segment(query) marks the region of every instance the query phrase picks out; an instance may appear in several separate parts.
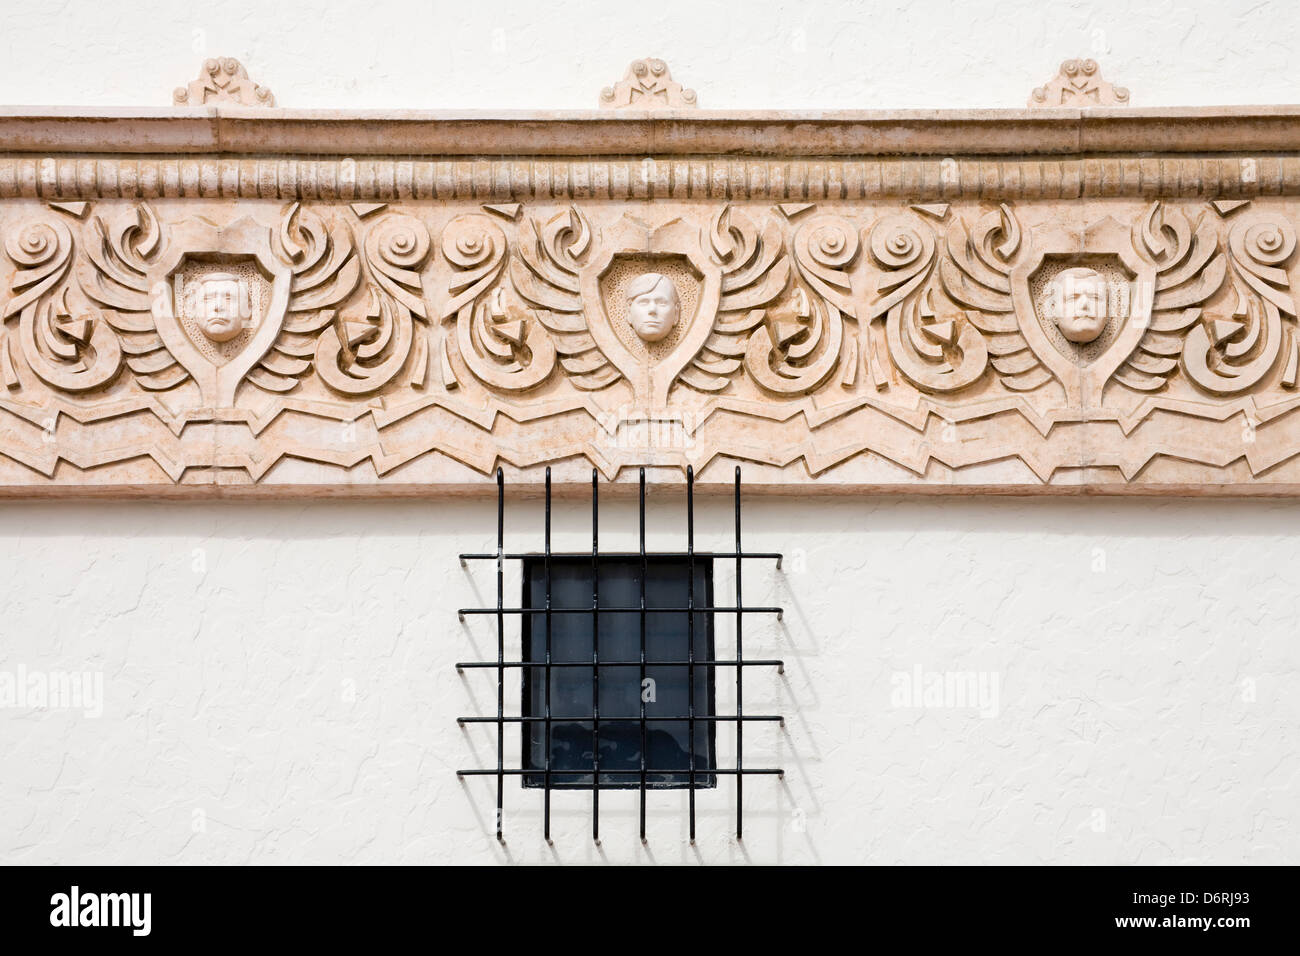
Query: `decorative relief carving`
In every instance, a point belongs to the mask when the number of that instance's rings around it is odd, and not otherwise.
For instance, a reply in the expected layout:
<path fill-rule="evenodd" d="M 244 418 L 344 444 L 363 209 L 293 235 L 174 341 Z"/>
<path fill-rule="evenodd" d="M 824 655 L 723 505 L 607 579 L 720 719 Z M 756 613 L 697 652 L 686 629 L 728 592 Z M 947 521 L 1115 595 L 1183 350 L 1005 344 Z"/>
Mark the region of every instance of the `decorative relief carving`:
<path fill-rule="evenodd" d="M 545 306 L 522 293 L 509 290 L 520 298 L 517 304 L 506 300 L 507 287 L 501 283 L 509 256 L 505 232 L 497 223 L 480 213 L 454 219 L 443 233 L 442 253 L 455 270 L 447 287 L 451 298 L 442 311 L 442 319 L 455 319 L 454 339 L 442 339 L 441 365 L 445 387 L 456 389 L 461 383 L 449 356 L 449 350 L 481 383 L 512 393 L 533 388 L 552 374 L 558 356 L 540 313 L 527 314 L 527 305 Z M 562 345 L 566 370 L 573 371 L 590 367 L 581 357 L 569 360 L 574 353 Z M 564 256 L 568 245 L 556 235 L 564 230 L 551 229 L 551 241 L 558 243 L 555 255 Z M 588 379 L 580 372 L 581 387 L 603 387 L 611 379 Z M 570 224 L 575 231 L 586 229 L 575 210 Z M 521 256 L 515 262 L 541 262 Z M 534 234 L 539 246 L 544 241 L 540 232 Z M 588 344 L 575 342 L 572 347 Z"/>
<path fill-rule="evenodd" d="M 796 395 L 816 390 L 844 361 L 843 385 L 853 385 L 856 368 L 856 340 L 846 335 L 845 319 L 855 319 L 858 312 L 848 271 L 859 259 L 859 234 L 851 223 L 839 216 L 817 215 L 797 225 L 791 239 L 795 272 L 785 310 L 779 311 L 750 336 L 745 366 L 756 382 L 766 390 L 782 395 Z M 777 285 L 785 290 L 784 270 L 771 273 L 775 283 L 768 283 L 769 291 Z M 767 248 L 776 249 L 780 241 L 775 234 L 767 235 Z M 765 295 L 763 303 L 773 301 Z"/>
<path fill-rule="evenodd" d="M 885 217 L 872 228 L 871 243 L 872 257 L 882 270 L 877 286 L 878 296 L 870 312 L 872 319 L 884 315 L 888 355 L 895 369 L 919 389 L 939 393 L 959 390 L 978 380 L 988 365 L 988 350 L 975 322 L 956 309 L 944 306 L 935 282 L 935 267 L 940 246 L 933 228 L 913 213 Z M 936 298 L 941 304 L 937 311 Z"/>
<path fill-rule="evenodd" d="M 792 207 L 816 201 L 896 200 L 914 205 L 919 194 L 933 200 L 1065 200 L 1167 196 L 1223 196 L 1218 202 L 1243 202 L 1252 198 L 1300 195 L 1300 154 L 1275 152 L 1242 155 L 1096 156 L 1085 158 L 827 158 L 811 161 L 805 157 L 658 157 L 652 162 L 618 157 L 406 160 L 376 158 L 346 159 L 98 156 L 87 159 L 21 154 L 0 155 L 0 199 L 41 199 L 51 202 L 104 199 L 279 199 L 304 201 L 386 202 L 392 199 L 500 204 L 612 199 L 771 201 Z"/>
<path fill-rule="evenodd" d="M 485 203 L 213 201 L 162 199 L 0 204 L 0 234 L 7 258 L 0 338 L 0 486 L 11 491 L 60 487 L 461 485 L 505 461 L 526 475 L 595 465 L 613 477 L 639 465 L 709 474 L 736 459 L 758 466 L 764 483 L 886 487 L 1115 488 L 1235 486 L 1300 489 L 1297 313 L 1289 271 L 1296 266 L 1295 208 L 1288 200 L 1112 199 L 1095 203 L 731 201 Z"/>
<path fill-rule="evenodd" d="M 771 219 L 761 233 L 750 221 L 720 206 L 698 235 L 677 217 L 654 229 L 626 215 L 605 230 L 594 231 L 587 216 L 574 206 L 544 222 L 529 218 L 511 256 L 503 230 L 482 215 L 454 221 L 444 239 L 444 254 L 459 270 L 449 290 L 454 296 L 443 315 L 457 314 L 456 350 L 460 361 L 483 382 L 510 389 L 530 388 L 545 380 L 557 362 L 574 387 L 586 391 L 602 390 L 619 381 L 629 384 L 637 405 L 662 409 L 677 382 L 706 393 L 723 391 L 749 351 L 760 357 L 768 353 L 754 344 L 768 305 L 784 291 L 790 274 L 778 225 Z M 506 292 L 519 300 L 531 315 L 507 320 Z M 510 289 L 499 283 L 507 255 L 510 259 Z M 770 344 L 781 336 L 764 332 L 762 341 Z M 491 297 L 476 310 L 472 303 L 485 296 Z"/>
<path fill-rule="evenodd" d="M 214 343 L 225 344 L 256 327 L 259 317 L 253 313 L 251 285 L 249 278 L 226 272 L 203 272 L 190 284 L 187 310 L 197 323 L 201 334 Z"/>
<path fill-rule="evenodd" d="M 1291 223 L 1276 215 L 1244 216 L 1233 224 L 1228 236 L 1228 258 L 1232 268 L 1228 297 L 1217 311 L 1205 314 L 1204 320 L 1191 328 L 1183 355 L 1183 366 L 1195 385 L 1214 395 L 1240 394 L 1256 387 L 1283 360 L 1281 386 L 1293 390 L 1297 383 L 1296 305 L 1291 295 L 1287 266 L 1293 260 L 1296 249 L 1296 233 Z"/>
<path fill-rule="evenodd" d="M 1066 341 L 1075 346 L 1091 345 L 1126 318 L 1129 284 L 1124 278 L 1114 282 L 1090 266 L 1073 266 L 1057 272 L 1048 283 L 1046 289 L 1046 308 L 1040 308 Z"/>
<path fill-rule="evenodd" d="M 190 380 L 197 385 L 204 407 L 234 407 L 236 391 L 245 380 L 271 393 L 290 391 L 309 369 L 315 339 L 336 315 L 332 309 L 356 284 L 357 273 L 346 226 L 329 231 L 315 213 L 302 214 L 296 204 L 284 212 L 276 242 L 271 228 L 244 218 L 222 226 L 198 217 L 162 227 L 148 203 L 106 217 L 96 215 L 89 221 L 90 240 L 77 266 L 79 280 L 87 295 L 104 310 L 105 321 L 118 335 L 128 356 L 126 364 L 146 391 L 168 391 Z"/>
<path fill-rule="evenodd" d="M 1098 64 L 1090 58 L 1066 60 L 1062 63 L 1058 75 L 1044 85 L 1033 90 L 1028 102 L 1029 107 L 1056 107 L 1083 108 L 1101 106 L 1130 106 L 1130 94 L 1126 88 L 1115 86 L 1101 78 Z"/>
<path fill-rule="evenodd" d="M 1156 266 L 1156 276 L 1150 306 L 1150 326 L 1138 342 L 1138 348 L 1115 374 L 1116 380 L 1134 390 L 1152 392 L 1164 389 L 1175 370 L 1178 357 L 1187 355 L 1187 332 L 1202 315 L 1201 307 L 1220 290 L 1226 270 L 1226 255 L 1221 252 L 1211 217 L 1203 210 L 1196 212 L 1196 223 L 1191 223 L 1183 212 L 1166 208 L 1165 204 L 1154 201 L 1136 221 L 1133 230 L 1133 246 Z"/>
<path fill-rule="evenodd" d="M 622 80 L 602 90 L 598 101 L 601 108 L 662 109 L 694 108 L 698 106 L 696 93 L 673 80 L 665 61 L 655 58 L 642 58 L 632 62 Z"/>
<path fill-rule="evenodd" d="M 316 370 L 328 387 L 341 395 L 364 396 L 390 385 L 405 368 L 409 371 L 407 386 L 422 389 L 427 378 L 427 309 L 420 270 L 430 255 L 431 241 L 426 226 L 413 216 L 391 212 L 369 227 L 364 238 L 363 296 L 338 312 L 323 330 L 315 351 Z"/>
<path fill-rule="evenodd" d="M 224 57 L 206 59 L 201 67 L 198 77 L 183 87 L 178 87 L 173 94 L 173 104 L 180 106 L 202 106 L 217 103 L 224 103 L 241 105 L 275 107 L 275 99 L 271 91 L 253 82 L 242 64 L 234 58 Z"/>
<path fill-rule="evenodd" d="M 640 274 L 631 280 L 623 290 L 629 323 L 644 343 L 651 344 L 660 342 L 674 330 L 680 320 L 681 302 L 677 289 L 670 278 L 660 273 L 650 272 Z"/>
<path fill-rule="evenodd" d="M 71 393 L 87 392 L 103 386 L 116 376 L 124 360 L 122 347 L 108 325 L 95 316 L 70 280 L 74 251 L 72 232 L 63 221 L 33 221 L 12 232 L 5 243 L 6 253 L 18 268 L 10 287 L 11 296 L 2 313 L 5 319 L 16 316 L 19 324 L 6 335 L 3 369 L 6 388 L 17 391 L 23 382 L 15 370 L 15 351 L 19 352 L 32 373 L 51 389 Z"/>
<path fill-rule="evenodd" d="M 1193 230 L 1181 212 L 1167 212 L 1156 202 L 1128 229 L 1110 217 L 1079 227 L 1050 222 L 1023 240 L 1017 214 L 1004 204 L 997 213 L 984 216 L 972 230 L 956 219 L 947 234 L 948 256 L 940 270 L 948 297 L 968 308 L 967 317 L 987 337 L 992 366 L 1006 389 L 1031 392 L 1053 380 L 1063 388 L 1067 403 L 1095 407 L 1111 379 L 1139 392 L 1163 389 L 1182 352 L 1185 331 L 1200 314 L 1198 307 L 1216 292 L 1223 277 L 1224 259 L 1203 229 L 1204 215 Z"/>
<path fill-rule="evenodd" d="M 1014 392 L 1033 391 L 1052 379 L 1051 375 L 1031 348 L 1020 321 L 1037 316 L 1017 315 L 1012 294 L 1011 269 L 1022 251 L 1021 228 L 1014 212 L 1003 203 L 998 209 L 981 216 L 970 229 L 960 215 L 954 217 L 945 234 L 946 257 L 939 264 L 943 290 L 954 303 L 966 307 L 964 315 L 968 322 L 984 334 L 989 361 L 1003 387 Z"/>

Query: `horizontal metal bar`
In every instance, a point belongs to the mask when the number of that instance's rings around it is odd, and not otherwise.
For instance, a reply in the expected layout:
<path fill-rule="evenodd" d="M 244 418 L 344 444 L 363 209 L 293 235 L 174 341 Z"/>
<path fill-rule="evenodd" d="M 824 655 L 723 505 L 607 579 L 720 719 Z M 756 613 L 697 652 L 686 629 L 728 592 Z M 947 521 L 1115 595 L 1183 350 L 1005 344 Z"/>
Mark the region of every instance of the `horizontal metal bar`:
<path fill-rule="evenodd" d="M 658 607 L 645 609 L 645 614 L 664 613 L 686 614 L 692 612 L 705 613 L 766 613 L 783 614 L 783 607 L 738 607 L 697 606 L 693 607 Z M 595 608 L 589 606 L 584 608 L 463 608 L 458 610 L 458 615 L 509 614 L 592 614 Z M 641 607 L 613 607 L 599 606 L 599 613 L 613 613 L 642 614 Z"/>
<path fill-rule="evenodd" d="M 707 716 L 697 715 L 646 716 L 646 723 L 675 722 L 716 722 L 751 721 L 784 722 L 784 717 L 780 715 L 711 715 Z M 459 724 L 537 723 L 543 723 L 548 719 L 543 716 L 463 717 L 456 718 Z M 592 723 L 594 719 L 592 712 L 569 716 L 551 714 L 551 722 L 565 722 Z M 610 722 L 640 722 L 640 716 L 618 717 L 608 717 L 602 714 L 599 719 L 601 723 Z"/>
<path fill-rule="evenodd" d="M 520 661 L 499 663 L 494 661 L 459 662 L 454 666 L 458 669 L 477 669 L 520 668 L 572 667 L 591 668 L 594 664 L 589 660 L 579 661 L 532 661 L 526 662 Z M 780 660 L 769 660 L 747 659 L 742 661 L 730 660 L 695 660 L 695 666 L 732 667 L 753 667 L 758 666 L 783 667 L 784 662 Z M 669 666 L 687 666 L 689 662 L 684 660 L 657 660 L 647 659 L 644 663 L 646 667 Z M 599 667 L 641 667 L 642 661 L 608 661 L 602 659 Z"/>
<path fill-rule="evenodd" d="M 737 558 L 750 559 L 779 560 L 783 557 L 782 553 L 772 552 L 704 552 L 696 551 L 695 558 L 704 558 L 733 559 Z M 497 560 L 498 554 L 494 553 L 463 553 L 458 556 L 461 561 L 478 560 Z M 501 557 L 508 560 L 516 560 L 545 557 L 544 553 L 534 552 L 504 553 Z M 652 560 L 658 558 L 680 558 L 687 557 L 687 552 L 647 552 L 647 558 Z M 610 552 L 600 551 L 600 557 L 614 557 L 639 558 L 639 552 Z M 552 552 L 551 558 L 588 558 L 590 553 L 566 553 Z"/>
<path fill-rule="evenodd" d="M 492 769 L 469 769 L 456 771 L 458 776 L 481 776 L 498 774 L 539 776 L 545 773 L 543 769 L 507 769 L 500 770 Z M 746 768 L 740 769 L 707 769 L 698 772 L 707 775 L 783 775 L 785 770 L 778 768 Z M 608 769 L 602 767 L 600 771 L 601 776 L 639 776 L 641 772 L 640 768 L 633 770 L 624 770 Z M 566 776 L 591 776 L 591 770 L 584 769 L 572 770 L 551 770 L 552 774 Z M 680 768 L 664 769 L 646 768 L 646 774 L 667 774 L 678 775 L 688 772 Z"/>

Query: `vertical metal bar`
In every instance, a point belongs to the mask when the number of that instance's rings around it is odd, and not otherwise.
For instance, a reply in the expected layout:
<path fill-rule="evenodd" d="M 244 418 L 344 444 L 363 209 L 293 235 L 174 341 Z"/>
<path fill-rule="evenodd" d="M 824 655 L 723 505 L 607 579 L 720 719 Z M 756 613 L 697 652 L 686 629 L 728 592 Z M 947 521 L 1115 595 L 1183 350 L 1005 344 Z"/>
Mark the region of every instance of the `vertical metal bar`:
<path fill-rule="evenodd" d="M 696 830 L 696 801 L 695 796 L 696 782 L 695 723 L 695 664 L 694 571 L 695 567 L 694 548 L 693 466 L 688 466 L 687 473 L 688 537 L 687 545 L 688 565 L 688 714 L 689 804 L 689 837 L 691 844 L 695 844 Z"/>
<path fill-rule="evenodd" d="M 646 842 L 647 745 L 646 704 L 646 592 L 647 588 L 646 525 L 645 503 L 646 489 L 645 467 L 640 467 L 639 472 L 639 540 L 640 562 L 640 720 L 640 781 L 639 804 L 640 836 L 642 843 Z"/>
<path fill-rule="evenodd" d="M 736 838 L 741 841 L 743 835 L 743 733 L 744 722 L 743 707 L 743 613 L 741 518 L 741 469 L 739 465 L 735 469 L 734 513 L 735 522 L 736 632 L 736 768 Z"/>
<path fill-rule="evenodd" d="M 551 528 L 551 469 L 548 465 L 545 472 L 545 529 L 544 533 L 545 553 L 544 560 L 545 612 L 545 705 L 544 808 L 544 837 L 549 845 L 551 841 L 550 826 L 551 813 L 552 705 L 552 623 Z M 531 643 L 531 619 L 529 625 Z"/>
<path fill-rule="evenodd" d="M 592 785 L 593 807 L 592 832 L 594 841 L 599 843 L 599 638 L 598 533 L 598 471 L 593 467 L 592 472 L 592 574 L 593 578 L 592 609 L 593 670 L 592 693 L 593 717 L 593 764 Z"/>
<path fill-rule="evenodd" d="M 504 843 L 502 826 L 504 782 L 504 640 L 504 539 L 503 535 L 504 515 L 504 482 L 503 469 L 499 467 L 496 474 L 498 492 L 497 513 L 497 601 L 498 661 L 497 760 L 496 829 L 496 839 Z"/>

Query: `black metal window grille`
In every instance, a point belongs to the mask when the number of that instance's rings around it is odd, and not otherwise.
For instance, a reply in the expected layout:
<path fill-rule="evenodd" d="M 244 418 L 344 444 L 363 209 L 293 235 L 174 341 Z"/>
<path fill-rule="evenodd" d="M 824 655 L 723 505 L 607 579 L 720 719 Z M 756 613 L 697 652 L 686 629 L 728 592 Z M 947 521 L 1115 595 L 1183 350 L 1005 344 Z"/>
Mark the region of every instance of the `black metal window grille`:
<path fill-rule="evenodd" d="M 736 776 L 736 837 L 743 838 L 743 783 L 746 776 L 784 774 L 781 768 L 744 766 L 744 731 L 746 723 L 783 722 L 781 715 L 744 713 L 744 673 L 748 667 L 773 667 L 783 672 L 782 660 L 745 659 L 743 652 L 744 619 L 747 614 L 783 614 L 780 607 L 745 606 L 743 599 L 743 568 L 745 560 L 774 560 L 780 569 L 781 554 L 743 551 L 741 536 L 741 470 L 735 469 L 734 502 L 734 552 L 699 552 L 695 551 L 694 472 L 688 466 L 686 488 L 687 535 L 685 552 L 646 552 L 645 469 L 639 473 L 639 595 L 635 604 L 623 605 L 601 598 L 598 471 L 592 470 L 592 547 L 590 557 L 591 602 L 568 606 L 554 602 L 554 570 L 558 563 L 569 564 L 579 556 L 553 554 L 551 547 L 551 471 L 546 469 L 544 550 L 541 554 L 504 552 L 504 473 L 497 469 L 497 550 L 493 553 L 461 554 L 460 561 L 496 561 L 496 607 L 461 608 L 458 615 L 494 615 L 497 627 L 497 660 L 460 662 L 456 669 L 495 669 L 497 673 L 497 715 L 459 717 L 460 725 L 486 723 L 496 726 L 496 767 L 459 770 L 459 776 L 496 776 L 496 838 L 502 840 L 505 777 L 522 776 L 524 785 L 541 778 L 545 840 L 550 841 L 551 791 L 572 785 L 573 767 L 553 767 L 551 742 L 557 724 L 571 724 L 575 715 L 591 726 L 591 772 L 578 775 L 592 793 L 592 839 L 600 839 L 600 793 L 618 777 L 630 778 L 639 791 L 640 837 L 645 841 L 647 795 L 657 777 L 674 784 L 683 774 L 680 766 L 658 767 L 647 765 L 647 736 L 655 721 L 685 722 L 687 729 L 685 780 L 688 791 L 689 839 L 696 839 L 696 791 L 712 784 L 716 776 Z M 639 689 L 653 668 L 686 668 L 687 707 L 685 713 L 647 715 L 643 696 L 637 716 L 601 714 L 600 677 L 610 668 L 635 669 Z M 566 717 L 552 712 L 555 669 L 567 667 L 590 669 L 591 711 Z M 601 724 L 635 722 L 641 743 L 637 768 L 601 767 Z M 647 571 L 653 562 L 686 562 L 686 603 L 679 606 L 659 606 L 647 600 Z M 554 645 L 556 616 L 586 615 L 590 621 L 590 661 L 557 660 Z M 541 601 L 523 601 L 519 607 L 505 606 L 505 561 L 541 562 Z M 654 658 L 647 637 L 647 619 L 668 614 L 686 622 L 686 657 Z M 633 615 L 637 623 L 638 657 L 627 660 L 602 658 L 602 629 L 611 615 Z M 697 564 L 722 560 L 735 561 L 735 606 L 716 606 L 710 587 L 697 594 Z M 735 669 L 736 713 L 716 714 L 712 698 L 697 701 L 697 670 L 711 678 L 723 668 Z M 735 728 L 735 767 L 717 767 L 712 747 L 702 767 L 697 739 L 713 738 L 721 724 Z M 717 614 L 735 614 L 735 657 L 718 659 L 711 645 L 711 620 Z M 526 688 L 519 715 L 506 715 L 506 671 L 522 667 Z M 505 766 L 505 727 L 521 723 L 525 740 L 523 766 Z M 520 660 L 506 660 L 505 617 L 521 618 L 523 653 Z M 541 671 L 542 715 L 528 714 L 532 675 Z M 536 634 L 535 620 L 542 618 L 540 660 L 530 658 L 530 637 Z M 530 724 L 541 724 L 544 746 L 531 748 Z M 697 633 L 705 616 L 710 620 L 708 633 Z M 632 557 L 625 552 L 612 556 L 622 561 Z"/>

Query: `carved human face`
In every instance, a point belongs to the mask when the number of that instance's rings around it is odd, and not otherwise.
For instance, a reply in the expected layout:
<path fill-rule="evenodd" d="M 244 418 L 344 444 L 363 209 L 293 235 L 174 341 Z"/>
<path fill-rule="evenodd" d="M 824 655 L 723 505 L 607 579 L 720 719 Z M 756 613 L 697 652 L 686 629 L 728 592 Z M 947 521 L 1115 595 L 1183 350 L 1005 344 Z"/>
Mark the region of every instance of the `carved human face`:
<path fill-rule="evenodd" d="M 638 277 L 629 284 L 627 292 L 628 300 L 629 321 L 640 338 L 645 342 L 652 343 L 662 341 L 672 330 L 680 319 L 680 304 L 677 291 L 672 281 L 665 276 L 657 273 L 648 273 Z"/>
<path fill-rule="evenodd" d="M 1108 287 L 1105 279 L 1093 270 L 1085 268 L 1073 268 L 1062 271 L 1052 282 L 1052 301 L 1055 321 L 1063 336 L 1073 344 L 1086 344 L 1095 341 L 1105 329 L 1108 319 Z"/>
<path fill-rule="evenodd" d="M 198 296 L 198 320 L 203 333 L 214 342 L 226 342 L 236 337 L 244 330 L 251 315 L 249 293 L 246 284 L 238 278 L 222 274 L 208 276 L 201 280 Z"/>

